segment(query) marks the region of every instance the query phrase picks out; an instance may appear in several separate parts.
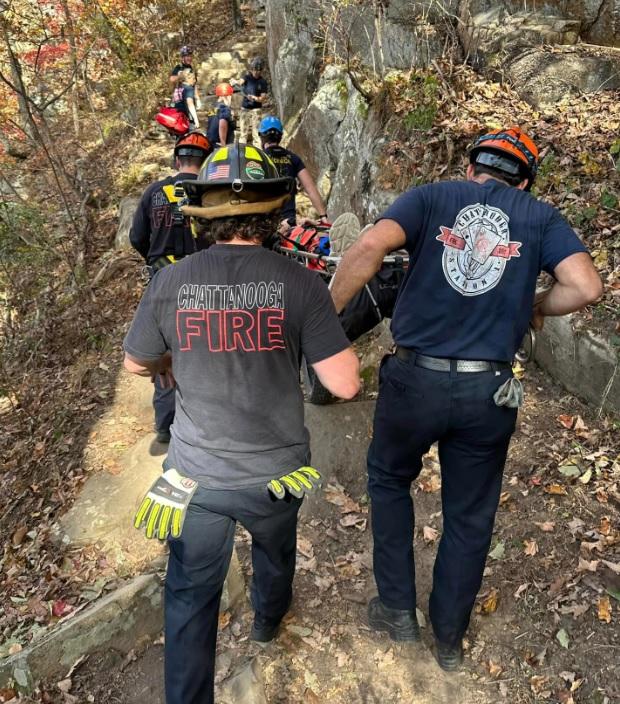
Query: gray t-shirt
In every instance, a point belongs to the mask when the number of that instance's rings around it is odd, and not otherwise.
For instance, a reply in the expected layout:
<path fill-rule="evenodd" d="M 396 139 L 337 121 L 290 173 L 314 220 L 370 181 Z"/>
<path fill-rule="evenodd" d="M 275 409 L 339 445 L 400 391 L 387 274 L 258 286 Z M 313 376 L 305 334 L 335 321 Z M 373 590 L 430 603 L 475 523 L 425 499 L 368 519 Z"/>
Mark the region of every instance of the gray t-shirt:
<path fill-rule="evenodd" d="M 137 360 L 158 359 L 166 350 L 171 350 L 176 388 L 176 411 L 167 464 L 212 489 L 228 489 L 259 485 L 309 462 L 309 436 L 304 424 L 303 398 L 299 383 L 299 365 L 302 354 L 309 363 L 317 363 L 349 347 L 326 286 L 318 275 L 261 246 L 218 244 L 159 271 L 146 290 L 124 342 L 124 350 Z"/>

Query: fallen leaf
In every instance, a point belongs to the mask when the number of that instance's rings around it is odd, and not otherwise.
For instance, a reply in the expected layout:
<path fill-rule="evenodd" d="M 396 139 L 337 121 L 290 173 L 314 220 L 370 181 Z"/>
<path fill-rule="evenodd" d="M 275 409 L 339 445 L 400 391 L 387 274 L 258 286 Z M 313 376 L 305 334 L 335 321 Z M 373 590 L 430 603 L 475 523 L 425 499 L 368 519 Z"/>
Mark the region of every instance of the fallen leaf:
<path fill-rule="evenodd" d="M 584 525 L 584 520 L 577 518 L 573 518 L 567 525 L 572 535 L 575 536 L 582 529 Z"/>
<path fill-rule="evenodd" d="M 488 666 L 490 675 L 493 677 L 498 677 L 502 673 L 503 669 L 501 665 L 493 660 L 489 660 Z"/>
<path fill-rule="evenodd" d="M 579 558 L 578 571 L 585 571 L 596 572 L 598 566 L 600 561 L 598 560 L 589 561 L 582 559 L 584 558 Z"/>
<path fill-rule="evenodd" d="M 418 485 L 422 491 L 429 493 L 433 493 L 439 491 L 441 487 L 441 480 L 439 475 L 434 473 L 429 476 L 425 476 L 418 479 Z"/>
<path fill-rule="evenodd" d="M 560 644 L 563 648 L 568 649 L 570 640 L 567 631 L 563 628 L 556 633 L 556 638 Z"/>
<path fill-rule="evenodd" d="M 536 695 L 540 695 L 544 691 L 548 684 L 548 677 L 540 675 L 535 675 L 530 678 L 530 685 L 532 692 Z"/>
<path fill-rule="evenodd" d="M 23 525 L 16 529 L 12 537 L 12 543 L 13 547 L 18 547 L 22 542 L 28 531 L 28 528 Z"/>
<path fill-rule="evenodd" d="M 489 557 L 496 560 L 499 560 L 503 558 L 505 554 L 505 544 L 502 542 L 498 542 L 491 552 L 489 553 Z"/>
<path fill-rule="evenodd" d="M 600 596 L 598 603 L 598 616 L 599 620 L 610 623 L 612 619 L 611 613 L 612 609 L 610 600 L 608 596 Z"/>
<path fill-rule="evenodd" d="M 485 614 L 489 614 L 495 612 L 497 609 L 499 595 L 499 591 L 495 588 L 492 588 L 489 594 L 481 603 L 479 612 Z"/>
<path fill-rule="evenodd" d="M 564 428 L 568 429 L 572 429 L 573 425 L 575 422 L 575 417 L 567 414 L 562 414 L 557 417 L 557 419 Z"/>
<path fill-rule="evenodd" d="M 504 504 L 505 503 L 511 498 L 511 494 L 507 491 L 500 493 L 500 499 L 499 501 L 500 505 Z"/>
<path fill-rule="evenodd" d="M 311 541 L 306 538 L 302 536 L 297 537 L 297 551 L 303 556 L 309 559 L 314 556 L 314 549 Z"/>
<path fill-rule="evenodd" d="M 228 610 L 223 612 L 220 612 L 218 620 L 218 626 L 219 630 L 225 629 L 229 624 L 231 620 L 231 614 Z"/>
<path fill-rule="evenodd" d="M 516 599 L 520 598 L 521 594 L 528 588 L 529 584 L 527 582 L 520 585 L 515 592 L 513 596 Z"/>
<path fill-rule="evenodd" d="M 349 513 L 344 516 L 339 522 L 341 526 L 346 528 L 350 527 L 354 527 L 361 531 L 365 530 L 367 523 L 367 519 L 362 516 L 353 513 Z"/>
<path fill-rule="evenodd" d="M 591 468 L 588 468 L 584 473 L 583 475 L 579 477 L 579 481 L 584 484 L 587 484 L 590 480 L 592 476 L 592 472 Z"/>
<path fill-rule="evenodd" d="M 10 688 L 0 688 L 0 702 L 10 702 L 18 696 L 15 690 Z"/>
<path fill-rule="evenodd" d="M 533 524 L 540 528 L 543 532 L 553 532 L 555 528 L 555 522 L 551 521 L 546 521 L 541 523 L 536 522 Z"/>
<path fill-rule="evenodd" d="M 578 415 L 575 420 L 575 421 L 573 425 L 573 429 L 576 431 L 583 431 L 588 430 L 588 429 L 585 423 L 582 418 Z"/>
<path fill-rule="evenodd" d="M 559 467 L 559 471 L 562 475 L 570 478 L 573 477 L 580 477 L 581 473 L 579 466 L 572 464 L 568 464 Z"/>
<path fill-rule="evenodd" d="M 600 533 L 605 536 L 609 536 L 612 530 L 610 518 L 606 516 L 601 519 L 599 529 Z"/>
<path fill-rule="evenodd" d="M 74 607 L 63 600 L 60 599 L 53 602 L 51 611 L 53 616 L 58 618 L 62 617 L 66 615 L 72 611 Z"/>
<path fill-rule="evenodd" d="M 549 494 L 556 495 L 568 495 L 566 490 L 563 486 L 553 483 L 545 486 L 544 491 Z"/>
<path fill-rule="evenodd" d="M 423 530 L 423 535 L 424 539 L 428 542 L 434 542 L 437 538 L 439 534 L 439 531 L 432 527 L 424 525 Z"/>
<path fill-rule="evenodd" d="M 568 606 L 564 606 L 560 608 L 560 613 L 564 615 L 568 614 L 572 615 L 575 619 L 579 617 L 588 611 L 590 605 L 586 603 L 581 604 L 572 604 Z"/>
<path fill-rule="evenodd" d="M 334 482 L 327 485 L 323 491 L 323 495 L 325 499 L 339 507 L 343 513 L 351 513 L 355 512 L 359 513 L 361 510 L 359 503 L 355 502 L 345 493 L 344 488 L 338 482 Z"/>
<path fill-rule="evenodd" d="M 539 550 L 538 545 L 535 539 L 527 539 L 523 541 L 524 547 L 524 553 L 529 556 L 535 556 Z"/>

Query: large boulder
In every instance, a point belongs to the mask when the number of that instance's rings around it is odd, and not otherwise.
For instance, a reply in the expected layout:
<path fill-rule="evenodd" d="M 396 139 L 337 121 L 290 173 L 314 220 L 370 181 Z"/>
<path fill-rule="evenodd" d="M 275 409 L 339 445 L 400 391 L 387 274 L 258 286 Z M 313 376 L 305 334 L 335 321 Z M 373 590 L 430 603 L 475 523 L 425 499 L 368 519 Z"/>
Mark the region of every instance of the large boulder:
<path fill-rule="evenodd" d="M 536 107 L 557 102 L 567 95 L 597 92 L 601 90 L 620 90 L 620 49 L 615 49 L 585 45 L 579 45 L 574 47 L 534 48 L 524 52 L 514 58 L 507 68 L 506 73 L 510 81 L 524 99 Z"/>
<path fill-rule="evenodd" d="M 315 67 L 316 56 L 313 35 L 320 18 L 320 9 L 316 4 L 307 0 L 267 0 L 266 5 L 266 34 L 268 42 L 268 53 L 271 76 L 271 87 L 278 114 L 285 123 L 291 123 L 294 119 L 308 104 L 318 80 L 318 73 Z"/>
<path fill-rule="evenodd" d="M 341 157 L 334 140 L 347 111 L 349 103 L 349 86 L 344 72 L 333 66 L 328 66 L 323 74 L 318 88 L 304 112 L 298 125 L 291 137 L 288 147 L 301 156 L 313 177 L 319 182 L 329 183 Z"/>
<path fill-rule="evenodd" d="M 555 18 L 569 20 L 575 24 L 579 39 L 586 42 L 620 48 L 620 3 L 616 0 L 545 0 L 545 3 L 531 3 L 529 10 L 534 9 L 537 15 L 546 17 L 548 22 Z M 475 17 L 482 19 L 487 12 L 500 13 L 504 16 L 524 14 L 528 9 L 529 4 L 519 0 L 462 0 L 460 7 L 461 27 L 465 26 Z"/>

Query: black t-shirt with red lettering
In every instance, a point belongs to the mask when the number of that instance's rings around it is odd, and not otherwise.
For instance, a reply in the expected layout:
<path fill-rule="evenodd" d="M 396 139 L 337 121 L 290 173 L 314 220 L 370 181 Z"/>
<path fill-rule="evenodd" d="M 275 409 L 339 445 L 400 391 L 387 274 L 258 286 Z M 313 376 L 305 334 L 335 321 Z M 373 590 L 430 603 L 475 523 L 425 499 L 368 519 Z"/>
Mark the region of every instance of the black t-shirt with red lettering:
<path fill-rule="evenodd" d="M 167 464 L 212 489 L 230 489 L 261 485 L 309 462 L 309 437 L 304 425 L 303 397 L 299 384 L 299 365 L 302 354 L 309 363 L 317 363 L 347 348 L 349 344 L 336 314 L 327 288 L 318 275 L 261 246 L 217 244 L 157 273 L 146 290 L 123 346 L 132 357 L 142 360 L 154 359 L 171 349 L 176 384 L 176 412 Z"/>

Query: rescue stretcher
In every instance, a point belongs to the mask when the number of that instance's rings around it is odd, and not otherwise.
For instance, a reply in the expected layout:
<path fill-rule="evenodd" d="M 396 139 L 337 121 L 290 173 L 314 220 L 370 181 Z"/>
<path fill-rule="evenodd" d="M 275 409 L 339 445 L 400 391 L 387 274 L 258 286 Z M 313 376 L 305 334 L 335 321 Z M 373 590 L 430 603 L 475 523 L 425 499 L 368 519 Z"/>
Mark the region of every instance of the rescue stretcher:
<path fill-rule="evenodd" d="M 381 269 L 341 312 L 341 322 L 349 340 L 353 342 L 387 318 L 391 318 L 402 281 L 409 262 L 409 254 L 397 252 L 384 257 Z M 331 288 L 339 264 L 343 257 L 339 254 L 332 254 L 328 241 L 321 243 L 322 238 L 329 240 L 329 226 L 321 227 L 310 227 L 296 226 L 288 237 L 284 237 L 272 248 L 277 252 L 318 273 Z M 302 366 L 302 374 L 307 401 L 317 405 L 324 405 L 333 400 L 331 395 L 319 382 L 311 367 L 303 359 Z M 530 326 L 515 356 L 515 361 L 524 365 L 533 358 L 536 344 L 536 334 L 534 329 Z"/>

